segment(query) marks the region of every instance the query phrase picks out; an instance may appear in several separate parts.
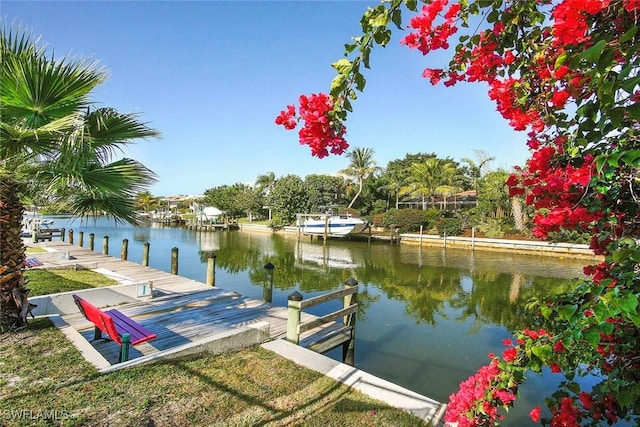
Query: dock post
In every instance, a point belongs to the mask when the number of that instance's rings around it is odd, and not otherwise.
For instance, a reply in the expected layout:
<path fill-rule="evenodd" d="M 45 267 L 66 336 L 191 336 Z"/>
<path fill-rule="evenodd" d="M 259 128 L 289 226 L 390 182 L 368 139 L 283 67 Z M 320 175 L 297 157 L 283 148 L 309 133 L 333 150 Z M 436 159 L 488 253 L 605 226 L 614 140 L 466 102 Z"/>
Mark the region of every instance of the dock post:
<path fill-rule="evenodd" d="M 79 231 L 78 236 L 78 246 L 83 247 L 84 243 L 84 233 L 83 231 Z"/>
<path fill-rule="evenodd" d="M 149 266 L 149 257 L 150 243 L 148 242 L 144 242 L 143 246 L 142 265 L 146 267 L 147 266 Z"/>
<path fill-rule="evenodd" d="M 179 250 L 177 247 L 173 247 L 171 251 L 171 274 L 177 275 L 178 273 L 178 254 Z"/>
<path fill-rule="evenodd" d="M 65 230 L 66 232 L 65 228 L 61 228 L 60 231 L 61 231 L 60 236 L 62 242 L 65 242 Z"/>
<path fill-rule="evenodd" d="M 108 255 L 109 253 L 109 236 L 107 235 L 106 234 L 103 238 L 103 245 L 102 252 L 104 255 Z"/>
<path fill-rule="evenodd" d="M 123 260 L 127 260 L 128 258 L 128 239 L 124 238 L 122 242 L 121 253 L 121 259 Z"/>
<path fill-rule="evenodd" d="M 472 251 L 474 250 L 475 242 L 475 227 L 476 226 L 472 227 L 471 245 L 472 247 L 471 246 Z"/>
<path fill-rule="evenodd" d="M 68 232 L 68 242 L 71 246 L 72 245 L 74 244 L 74 240 L 73 229 L 70 229 Z"/>
<path fill-rule="evenodd" d="M 269 262 L 264 265 L 264 273 L 263 296 L 263 300 L 266 302 L 272 302 L 273 291 L 274 269 L 274 265 Z"/>
<path fill-rule="evenodd" d="M 214 253 L 209 253 L 207 259 L 207 271 L 206 282 L 208 285 L 215 286 L 215 274 L 216 254 Z"/>
<path fill-rule="evenodd" d="M 351 366 L 354 366 L 355 356 L 354 357 L 355 349 L 355 340 L 356 314 L 355 312 L 344 317 L 343 321 L 345 326 L 350 327 L 350 339 L 343 344 L 343 350 L 342 355 L 344 363 Z M 357 303 L 357 291 L 356 293 L 344 296 L 344 307 L 345 309 Z M 353 278 L 349 278 L 344 283 L 345 289 L 354 288 L 358 288 L 358 281 Z"/>
<path fill-rule="evenodd" d="M 94 233 L 90 233 L 89 236 L 89 248 L 92 252 L 94 249 L 94 245 L 95 235 Z"/>
<path fill-rule="evenodd" d="M 287 340 L 295 344 L 299 344 L 299 328 L 301 316 L 301 302 L 304 297 L 297 291 L 295 291 L 288 296 L 288 310 L 287 333 Z"/>
<path fill-rule="evenodd" d="M 325 215 L 325 224 L 323 236 L 324 241 L 326 241 L 328 236 L 329 220 L 329 216 L 327 215 Z"/>
<path fill-rule="evenodd" d="M 420 231 L 419 244 L 420 248 L 422 248 L 423 236 L 423 226 L 421 223 L 420 227 Z"/>

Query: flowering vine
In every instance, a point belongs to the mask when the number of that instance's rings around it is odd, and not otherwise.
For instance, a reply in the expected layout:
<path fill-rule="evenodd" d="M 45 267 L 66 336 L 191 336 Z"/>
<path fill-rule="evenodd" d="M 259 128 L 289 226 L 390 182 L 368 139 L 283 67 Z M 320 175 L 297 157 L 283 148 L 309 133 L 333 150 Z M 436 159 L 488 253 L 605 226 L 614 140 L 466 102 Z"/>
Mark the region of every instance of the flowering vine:
<path fill-rule="evenodd" d="M 406 27 L 410 32 L 399 42 L 424 55 L 453 46 L 451 36 L 459 35 L 449 63 L 422 71 L 431 84 L 455 85 L 464 82 L 487 84 L 489 98 L 495 102 L 497 112 L 517 131 L 527 132 L 531 158 L 507 180 L 511 196 L 524 196 L 526 203 L 535 208 L 533 233 L 540 239 L 562 229 L 578 230 L 592 234 L 591 249 L 605 258 L 601 264 L 585 267 L 586 278 L 567 294 L 529 304 L 541 329 L 521 331 L 500 357 L 491 354 L 491 362 L 462 384 L 459 391 L 451 396 L 445 421 L 462 426 L 496 425 L 503 416 L 497 408 L 512 406 L 525 371 L 539 372 L 544 368 L 565 376 L 566 381 L 545 401 L 552 417 L 545 419 L 539 406 L 530 410 L 532 420 L 550 425 L 608 425 L 621 420 L 637 420 L 640 411 L 640 263 L 640 68 L 638 21 L 640 17 L 640 0 L 570 0 L 474 1 L 425 0 L 419 9 L 416 0 L 390 0 L 367 11 L 361 22 L 363 34 L 346 47 L 345 57 L 333 64 L 337 72 L 322 108 L 305 108 L 301 97 L 300 116 L 310 131 L 300 132 L 300 142 L 311 146 L 313 155 L 339 154 L 346 145 L 339 122 L 346 119 L 356 92 L 364 90 L 365 80 L 360 67 L 367 67 L 373 45 L 385 45 L 391 38 L 390 23 L 402 30 L 402 8 L 415 14 Z M 276 121 L 288 128 L 295 127 L 295 107 L 289 106 Z M 576 378 L 588 374 L 598 380 L 590 390 L 581 390 Z"/>

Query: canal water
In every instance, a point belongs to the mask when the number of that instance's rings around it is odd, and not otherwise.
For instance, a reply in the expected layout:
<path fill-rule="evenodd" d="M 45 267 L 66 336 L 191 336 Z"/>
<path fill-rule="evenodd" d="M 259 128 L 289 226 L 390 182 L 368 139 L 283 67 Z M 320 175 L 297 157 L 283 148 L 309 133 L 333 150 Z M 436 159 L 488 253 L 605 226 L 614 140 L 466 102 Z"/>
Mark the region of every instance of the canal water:
<path fill-rule="evenodd" d="M 355 367 L 445 403 L 459 384 L 488 362 L 488 353 L 501 354 L 504 348 L 501 340 L 512 337 L 512 331 L 530 327 L 524 307 L 531 298 L 549 295 L 568 290 L 574 279 L 582 277 L 582 268 L 588 261 L 563 258 L 428 247 L 342 240 L 318 241 L 290 234 L 245 231 L 201 232 L 162 226 L 138 228 L 116 224 L 104 218 L 83 222 L 54 217 L 54 227 L 74 230 L 76 245 L 79 231 L 83 231 L 86 248 L 89 233 L 95 233 L 95 250 L 102 251 L 103 236 L 109 236 L 109 254 L 119 257 L 123 238 L 128 240 L 128 260 L 141 263 L 143 243 L 150 242 L 150 267 L 170 271 L 171 249 L 177 247 L 179 251 L 179 275 L 205 282 L 207 255 L 213 251 L 216 256 L 215 285 L 260 300 L 263 294 L 264 264 L 274 264 L 273 304 L 286 306 L 288 295 L 297 290 L 306 298 L 339 288 L 346 279 L 353 277 L 360 283 L 359 308 L 356 328 Z M 513 426 L 532 425 L 527 414 L 562 380 L 559 375 L 546 372 L 542 375 L 530 375 L 514 408 L 502 425 Z M 337 309 L 337 304 L 314 307 L 319 315 Z M 339 361 L 342 350 L 336 349 L 327 355 Z"/>

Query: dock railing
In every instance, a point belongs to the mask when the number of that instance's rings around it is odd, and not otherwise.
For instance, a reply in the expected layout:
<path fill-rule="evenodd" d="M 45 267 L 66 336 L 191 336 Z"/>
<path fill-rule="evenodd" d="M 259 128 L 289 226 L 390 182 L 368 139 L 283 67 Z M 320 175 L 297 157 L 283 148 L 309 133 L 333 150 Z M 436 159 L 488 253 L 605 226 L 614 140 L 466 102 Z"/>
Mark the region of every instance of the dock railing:
<path fill-rule="evenodd" d="M 305 300 L 302 294 L 296 291 L 289 295 L 288 300 L 287 340 L 296 344 L 300 344 L 301 335 L 319 327 L 318 334 L 309 344 L 308 348 L 319 353 L 323 353 L 342 344 L 343 348 L 343 361 L 353 364 L 353 357 L 355 338 L 355 327 L 356 315 L 358 307 L 357 303 L 358 283 L 356 279 L 350 278 L 344 282 L 344 288 L 336 291 L 310 298 Z M 301 323 L 302 311 L 311 307 L 337 299 L 343 299 L 343 308 L 320 317 L 316 317 Z M 333 322 L 333 328 L 325 327 Z M 342 324 L 336 321 L 342 317 Z"/>

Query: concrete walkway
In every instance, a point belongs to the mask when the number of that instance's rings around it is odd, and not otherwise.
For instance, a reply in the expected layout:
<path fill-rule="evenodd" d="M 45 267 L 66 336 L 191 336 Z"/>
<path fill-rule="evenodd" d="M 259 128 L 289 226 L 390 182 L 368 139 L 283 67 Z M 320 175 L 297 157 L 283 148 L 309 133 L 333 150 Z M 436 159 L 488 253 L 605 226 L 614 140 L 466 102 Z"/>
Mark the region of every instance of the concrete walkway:
<path fill-rule="evenodd" d="M 44 248 L 47 252 L 30 254 L 44 265 L 35 268 L 89 268 L 119 281 L 120 285 L 30 298 L 38 307 L 33 314 L 48 316 L 74 344 L 87 360 L 103 373 L 136 365 L 205 352 L 216 354 L 262 343 L 263 347 L 310 369 L 316 370 L 365 394 L 395 407 L 403 409 L 435 425 L 441 422 L 446 405 L 342 363 L 281 339 L 286 332 L 286 308 L 243 297 L 239 294 L 131 262 L 122 260 L 63 242 L 53 241 L 27 245 Z M 78 311 L 70 295 L 74 293 L 81 294 L 98 307 L 118 305 L 119 310 L 150 329 L 159 331 L 156 346 L 155 340 L 136 346 L 128 362 L 118 364 L 113 342 L 91 344 L 89 340 L 93 327 Z"/>

